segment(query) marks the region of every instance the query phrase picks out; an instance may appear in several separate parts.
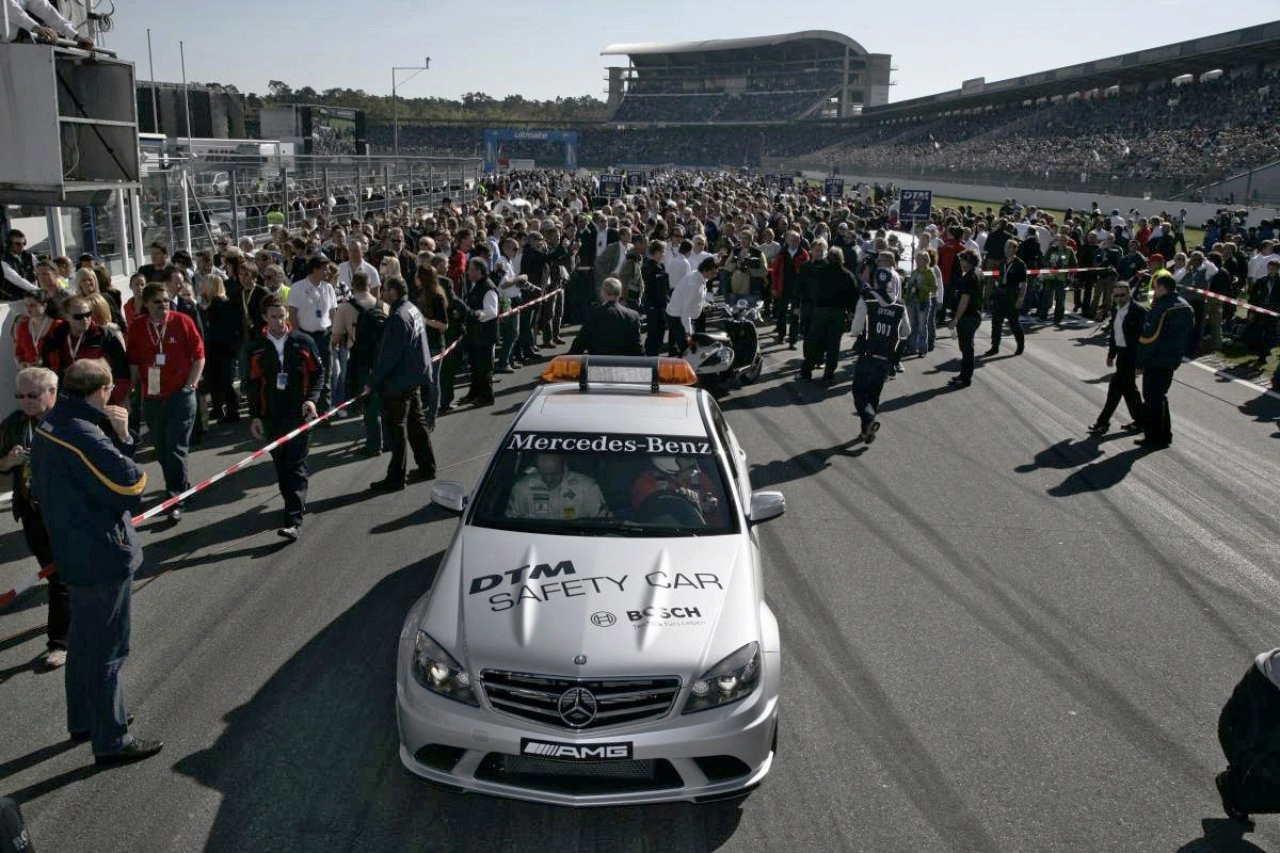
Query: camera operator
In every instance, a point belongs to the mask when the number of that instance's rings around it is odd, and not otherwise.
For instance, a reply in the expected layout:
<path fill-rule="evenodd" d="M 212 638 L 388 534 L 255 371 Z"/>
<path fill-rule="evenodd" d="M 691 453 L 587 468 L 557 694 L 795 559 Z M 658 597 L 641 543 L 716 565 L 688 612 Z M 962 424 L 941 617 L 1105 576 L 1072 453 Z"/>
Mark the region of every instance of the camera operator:
<path fill-rule="evenodd" d="M 17 41 L 24 31 L 28 34 L 33 41 L 53 44 L 58 41 L 59 36 L 75 42 L 77 46 L 90 51 L 95 45 L 92 39 L 78 34 L 75 27 L 47 0 L 4 0 L 8 7 L 7 19 L 8 31 L 0 34 L 0 41 Z"/>

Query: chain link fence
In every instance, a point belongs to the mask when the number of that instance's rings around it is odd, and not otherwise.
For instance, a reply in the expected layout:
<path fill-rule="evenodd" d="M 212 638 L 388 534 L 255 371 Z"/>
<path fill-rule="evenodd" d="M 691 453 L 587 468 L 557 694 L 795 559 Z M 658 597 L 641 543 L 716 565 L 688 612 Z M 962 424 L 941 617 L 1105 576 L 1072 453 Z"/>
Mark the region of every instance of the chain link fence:
<path fill-rule="evenodd" d="M 171 248 L 211 248 L 224 236 L 235 242 L 247 237 L 261 244 L 273 225 L 298 226 L 307 218 L 363 218 L 376 211 L 388 212 L 397 207 L 436 209 L 447 197 L 457 203 L 474 201 L 483 163 L 477 158 L 308 157 L 304 156 L 255 157 L 242 155 L 169 161 L 169 168 L 157 168 L 144 175 L 141 208 L 144 247 L 158 242 Z"/>

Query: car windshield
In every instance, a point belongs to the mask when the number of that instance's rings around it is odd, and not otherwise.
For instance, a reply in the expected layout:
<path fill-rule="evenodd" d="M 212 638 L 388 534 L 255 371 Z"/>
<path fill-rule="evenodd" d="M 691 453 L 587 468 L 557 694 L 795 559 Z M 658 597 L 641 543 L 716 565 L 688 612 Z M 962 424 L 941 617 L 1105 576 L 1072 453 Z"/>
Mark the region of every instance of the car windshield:
<path fill-rule="evenodd" d="M 738 531 L 732 497 L 710 439 L 703 437 L 555 434 L 512 432 L 486 476 L 477 499 L 472 525 L 553 534 L 658 537 L 719 535 Z"/>

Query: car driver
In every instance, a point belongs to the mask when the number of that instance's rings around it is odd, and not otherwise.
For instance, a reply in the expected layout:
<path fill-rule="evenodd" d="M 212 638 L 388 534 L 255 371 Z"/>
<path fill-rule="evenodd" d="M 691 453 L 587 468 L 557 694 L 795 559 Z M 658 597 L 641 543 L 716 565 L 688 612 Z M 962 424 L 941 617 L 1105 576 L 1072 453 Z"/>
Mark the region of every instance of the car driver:
<path fill-rule="evenodd" d="M 715 494 L 709 478 L 704 475 L 696 458 L 685 456 L 655 456 L 651 458 L 653 464 L 638 476 L 632 487 L 632 509 L 637 510 L 652 494 L 665 491 L 679 494 L 696 506 L 708 524 L 717 525 L 722 522 L 719 513 L 719 500 Z"/>
<path fill-rule="evenodd" d="M 609 512 L 600 488 L 591 478 L 567 468 L 563 455 L 556 453 L 538 453 L 535 458 L 535 468 L 523 475 L 513 487 L 507 504 L 506 517 L 516 519 L 548 519 L 571 520 L 608 517 Z"/>

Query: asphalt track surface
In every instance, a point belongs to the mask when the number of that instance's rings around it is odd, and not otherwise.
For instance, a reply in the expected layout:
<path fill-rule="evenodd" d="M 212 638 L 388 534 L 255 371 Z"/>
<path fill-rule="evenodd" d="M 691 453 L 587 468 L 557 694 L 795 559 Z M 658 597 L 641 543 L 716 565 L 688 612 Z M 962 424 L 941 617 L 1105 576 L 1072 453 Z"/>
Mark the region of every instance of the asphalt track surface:
<path fill-rule="evenodd" d="M 1280 645 L 1278 400 L 1189 365 L 1178 372 L 1172 394 L 1175 448 L 1144 454 L 1121 433 L 1090 441 L 1083 432 L 1105 397 L 1104 351 L 1086 327 L 1032 330 L 1024 356 L 984 359 L 969 390 L 944 390 L 958 352 L 950 336 L 886 386 L 880 436 L 871 448 L 855 442 L 847 375 L 831 390 L 795 382 L 796 355 L 768 340 L 765 377 L 723 401 L 728 419 L 750 456 L 755 487 L 783 489 L 789 511 L 762 529 L 768 596 L 783 628 L 784 671 L 779 756 L 764 785 L 742 803 L 591 810 L 556 808 L 439 791 L 407 775 L 397 760 L 393 705 L 394 642 L 408 607 L 428 588 L 456 521 L 429 503 L 428 485 L 381 497 L 363 490 L 385 464 L 349 452 L 362 428 L 350 419 L 316 437 L 308 521 L 299 544 L 285 545 L 275 534 L 280 504 L 269 463 L 256 465 L 205 492 L 178 526 L 145 524 L 146 564 L 136 579 L 132 654 L 123 675 L 137 734 L 166 740 L 162 755 L 137 765 L 97 772 L 88 747 L 66 743 L 61 676 L 32 668 L 43 649 L 44 587 L 23 595 L 0 619 L 0 791 L 19 798 L 41 851 L 587 851 L 1137 851 L 1280 850 L 1280 817 L 1262 817 L 1245 841 L 1221 815 L 1212 780 L 1222 764 L 1215 732 L 1218 711 L 1256 652 Z M 444 416 L 434 436 L 442 475 L 475 484 L 486 456 L 538 377 L 529 367 L 503 379 L 496 407 Z M 243 426 L 216 428 L 193 462 L 193 480 L 225 467 L 251 449 Z M 0 588 L 34 567 L 8 517 L 0 531 Z"/>

